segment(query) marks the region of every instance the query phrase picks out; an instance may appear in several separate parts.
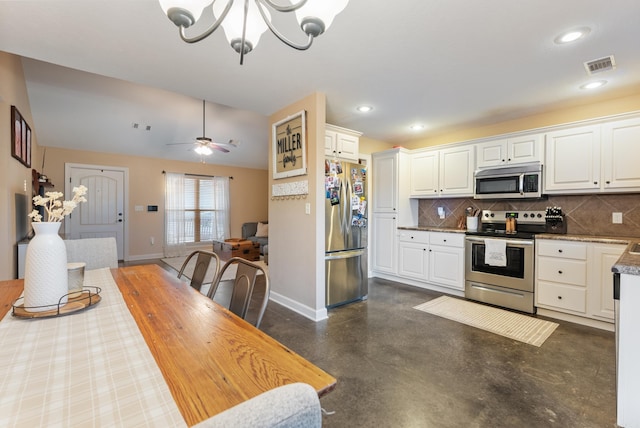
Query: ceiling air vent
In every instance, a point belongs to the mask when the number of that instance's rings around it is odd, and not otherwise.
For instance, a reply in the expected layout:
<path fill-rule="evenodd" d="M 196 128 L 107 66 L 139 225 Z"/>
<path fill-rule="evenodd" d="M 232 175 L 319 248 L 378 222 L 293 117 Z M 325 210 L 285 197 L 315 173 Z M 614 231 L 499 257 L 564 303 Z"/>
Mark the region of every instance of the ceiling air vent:
<path fill-rule="evenodd" d="M 613 55 L 605 57 L 583 63 L 588 75 L 592 75 L 598 73 L 615 69 L 616 67 L 615 60 Z"/>

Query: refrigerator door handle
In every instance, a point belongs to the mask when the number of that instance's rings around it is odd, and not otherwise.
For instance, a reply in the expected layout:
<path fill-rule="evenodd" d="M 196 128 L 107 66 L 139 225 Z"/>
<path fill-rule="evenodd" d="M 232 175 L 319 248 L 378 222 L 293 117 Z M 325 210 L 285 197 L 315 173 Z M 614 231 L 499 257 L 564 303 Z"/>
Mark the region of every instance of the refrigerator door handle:
<path fill-rule="evenodd" d="M 334 260 L 345 259 L 364 255 L 366 250 L 364 249 L 360 249 L 356 250 L 341 251 L 333 253 L 326 253 L 325 260 Z"/>

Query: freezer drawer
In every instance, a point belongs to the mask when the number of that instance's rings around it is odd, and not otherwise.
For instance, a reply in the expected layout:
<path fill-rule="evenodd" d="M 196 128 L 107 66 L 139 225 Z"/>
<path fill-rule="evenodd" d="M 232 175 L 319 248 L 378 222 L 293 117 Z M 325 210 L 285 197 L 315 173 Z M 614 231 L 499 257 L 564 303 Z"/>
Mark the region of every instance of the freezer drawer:
<path fill-rule="evenodd" d="M 332 307 L 348 303 L 357 300 L 365 299 L 368 293 L 367 260 L 367 254 L 366 249 L 360 249 L 326 253 L 325 259 L 326 293 L 326 307 Z"/>

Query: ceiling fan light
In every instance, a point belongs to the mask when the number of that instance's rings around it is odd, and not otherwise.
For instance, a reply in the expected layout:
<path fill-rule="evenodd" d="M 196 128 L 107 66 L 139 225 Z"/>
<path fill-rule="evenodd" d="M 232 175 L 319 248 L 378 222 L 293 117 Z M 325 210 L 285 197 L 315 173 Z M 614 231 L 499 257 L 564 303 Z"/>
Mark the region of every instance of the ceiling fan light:
<path fill-rule="evenodd" d="M 210 0 L 158 0 L 162 9 L 167 16 L 175 25 L 184 27 L 186 28 L 194 24 L 200 17 L 205 7 L 212 2 Z"/>
<path fill-rule="evenodd" d="M 301 27 L 307 34 L 311 34 L 315 37 L 328 29 L 337 15 L 347 6 L 349 0 L 309 0 L 301 7 L 295 10 L 296 18 Z"/>
<path fill-rule="evenodd" d="M 244 15 L 244 2 L 240 1 L 235 1 L 221 25 L 229 44 L 238 52 L 240 52 L 242 39 Z M 258 45 L 261 36 L 268 28 L 254 2 L 249 2 L 247 15 L 245 39 L 244 53 L 248 53 Z M 220 1 L 215 1 L 212 6 L 214 15 L 217 19 L 222 15 L 227 3 Z M 271 17 L 269 11 L 265 8 L 264 13 L 271 22 Z"/>
<path fill-rule="evenodd" d="M 199 145 L 193 150 L 200 155 L 208 156 L 212 154 L 213 152 L 211 148 L 205 145 Z"/>

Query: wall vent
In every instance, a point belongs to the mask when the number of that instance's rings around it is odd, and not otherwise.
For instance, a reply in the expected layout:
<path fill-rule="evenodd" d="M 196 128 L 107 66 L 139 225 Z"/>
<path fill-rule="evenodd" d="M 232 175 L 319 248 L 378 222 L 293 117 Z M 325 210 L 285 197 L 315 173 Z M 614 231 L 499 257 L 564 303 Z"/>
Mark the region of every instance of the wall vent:
<path fill-rule="evenodd" d="M 609 56 L 586 62 L 584 64 L 586 70 L 588 75 L 591 75 L 606 71 L 613 70 L 617 67 L 613 55 Z"/>

